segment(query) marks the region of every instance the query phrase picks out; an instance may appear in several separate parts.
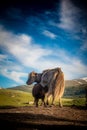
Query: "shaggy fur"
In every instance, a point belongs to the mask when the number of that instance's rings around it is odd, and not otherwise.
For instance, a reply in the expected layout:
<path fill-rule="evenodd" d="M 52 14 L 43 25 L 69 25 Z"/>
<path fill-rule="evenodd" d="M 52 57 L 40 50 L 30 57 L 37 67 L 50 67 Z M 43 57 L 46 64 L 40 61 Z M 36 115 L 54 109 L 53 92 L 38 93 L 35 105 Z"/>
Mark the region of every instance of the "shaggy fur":
<path fill-rule="evenodd" d="M 52 96 L 52 105 L 55 99 L 59 100 L 59 106 L 62 106 L 61 98 L 63 95 L 65 87 L 64 74 L 61 69 L 62 68 L 55 68 L 53 69 L 49 69 L 45 70 L 40 74 L 39 74 L 35 72 L 31 72 L 28 78 L 27 83 L 28 85 L 34 83 L 32 82 L 37 82 L 37 80 L 39 84 L 40 82 L 40 85 L 44 88 L 48 87 L 48 90 L 46 95 L 47 101 L 46 101 L 48 105 L 48 99 L 51 94 Z"/>
<path fill-rule="evenodd" d="M 47 93 L 47 89 L 42 87 L 39 83 L 38 83 L 34 85 L 32 90 L 32 94 L 34 98 L 34 103 L 37 108 L 38 106 L 39 99 L 43 100 L 42 101 L 42 103 L 45 107 L 45 100 L 44 102 L 46 91 Z"/>

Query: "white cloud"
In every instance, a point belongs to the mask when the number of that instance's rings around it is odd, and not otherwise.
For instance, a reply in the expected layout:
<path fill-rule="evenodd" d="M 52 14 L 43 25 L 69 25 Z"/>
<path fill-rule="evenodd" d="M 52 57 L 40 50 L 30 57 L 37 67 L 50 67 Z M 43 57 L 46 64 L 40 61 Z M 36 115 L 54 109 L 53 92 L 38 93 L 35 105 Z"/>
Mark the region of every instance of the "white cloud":
<path fill-rule="evenodd" d="M 83 77 L 87 75 L 87 66 L 83 64 L 80 60 L 76 58 L 75 59 L 71 58 L 73 59 L 70 58 L 70 62 L 68 64 L 64 64 L 64 70 L 66 79 L 74 79 L 72 78 L 76 79 L 75 78 Z"/>
<path fill-rule="evenodd" d="M 20 79 L 24 77 L 28 75 L 25 73 L 21 73 L 21 72 L 23 69 L 23 67 L 14 62 L 9 60 L 9 57 L 11 60 L 10 56 L 4 54 L 0 54 L 0 75 L 2 75 L 17 82 L 19 83 L 23 83 L 23 80 Z"/>
<path fill-rule="evenodd" d="M 44 35 L 52 39 L 55 39 L 57 36 L 53 33 L 47 30 L 44 30 L 43 33 Z"/>
<path fill-rule="evenodd" d="M 23 65 L 28 66 L 30 65 L 28 64 L 33 65 L 31 64 L 36 62 L 37 59 L 38 61 L 40 57 L 48 55 L 52 52 L 51 51 L 46 49 L 41 48 L 39 45 L 36 45 L 32 43 L 32 39 L 31 37 L 24 34 L 22 35 L 16 35 L 9 32 L 5 30 L 1 29 L 0 30 L 0 36 L 1 42 L 0 40 L 0 45 L 5 48 L 5 50 L 9 52 L 17 58 Z"/>
<path fill-rule="evenodd" d="M 11 58 L 13 58 L 12 55 L 4 54 L 0 54 L 0 70 L 4 71 L 2 70 L 5 69 L 6 69 L 10 71 L 15 70 L 15 71 L 19 71 L 23 70 L 23 67 L 19 65 L 19 64 L 14 61 L 15 60 Z M 4 51 L 4 53 L 5 53 L 5 52 Z"/>
<path fill-rule="evenodd" d="M 71 1 L 69 0 L 61 0 L 60 15 L 60 24 L 58 24 L 59 27 L 67 30 L 73 30 L 73 32 L 75 28 L 76 30 L 77 26 L 77 21 L 79 16 L 80 10 L 81 9 L 79 9 L 73 5 Z"/>
<path fill-rule="evenodd" d="M 0 72 L 2 75 L 15 81 L 22 84 L 23 83 L 24 83 L 22 79 L 21 81 L 21 78 L 27 76 L 27 75 L 28 74 L 19 72 L 13 71 L 10 72 L 6 69 L 2 69 L 4 70 L 0 70 Z"/>
<path fill-rule="evenodd" d="M 20 35 L 16 35 L 12 33 L 7 31 L 2 27 L 0 27 L 0 46 L 5 52 L 3 53 L 8 53 L 3 55 L 1 53 L 0 58 L 1 62 L 2 60 L 0 67 L 1 71 L 0 73 L 5 76 L 9 78 L 14 80 L 15 81 L 20 82 L 18 81 L 22 82 L 21 77 L 23 77 L 22 73 L 21 73 L 23 66 L 35 68 L 37 63 L 41 57 L 48 55 L 52 52 L 51 51 L 46 49 L 41 48 L 40 46 L 32 43 L 32 39 L 31 37 L 24 34 Z M 9 60 L 13 55 L 14 61 L 15 59 L 17 60 L 15 64 L 15 61 L 14 62 Z M 17 61 L 20 62 L 20 67 L 17 62 Z M 37 68 L 39 69 L 38 66 Z"/>
<path fill-rule="evenodd" d="M 7 56 L 7 55 L 0 54 L 0 62 L 1 62 L 8 57 Z"/>
<path fill-rule="evenodd" d="M 82 49 L 80 50 L 87 51 L 87 38 L 82 44 L 83 45 L 79 48 Z"/>
<path fill-rule="evenodd" d="M 44 61 L 42 63 L 40 68 L 43 70 L 48 68 L 61 67 L 61 68 L 63 71 L 65 75 L 65 79 L 72 79 L 82 77 L 87 75 L 87 66 L 82 63 L 80 59 L 70 56 L 69 53 L 63 52 L 65 51 L 57 50 L 59 52 L 57 53 L 56 50 L 55 48 L 55 51 L 53 52 L 56 52 L 56 53 L 54 53 L 54 56 L 56 55 L 56 59 L 52 60 L 47 59 L 49 60 L 47 62 L 44 58 Z"/>
<path fill-rule="evenodd" d="M 72 3 L 71 0 L 61 0 L 60 3 L 60 9 L 57 11 L 60 11 L 55 13 L 57 14 L 55 15 L 58 15 L 59 12 L 59 18 L 60 21 L 58 22 L 50 21 L 49 24 L 56 27 L 64 29 L 64 30 L 76 32 L 80 31 L 82 27 L 81 22 L 80 24 L 79 19 L 81 16 L 81 10 Z"/>
<path fill-rule="evenodd" d="M 65 76 L 66 79 L 70 79 L 79 77 L 83 75 L 83 76 L 87 76 L 87 66 L 86 66 L 80 61 L 81 60 L 74 57 L 71 57 L 69 53 L 66 52 L 66 51 L 59 48 L 50 49 L 50 48 L 45 49 L 40 46 L 40 45 L 33 43 L 32 38 L 29 36 L 24 34 L 22 35 L 17 35 L 7 31 L 5 29 L 1 28 L 0 29 L 0 47 L 5 50 L 7 51 L 3 53 L 5 54 L 1 54 L 0 57 L 1 62 L 0 65 L 0 73 L 5 76 L 17 82 L 23 83 L 23 82 L 22 78 L 27 76 L 24 70 L 24 68 L 31 68 L 38 71 L 39 72 L 43 71 L 44 69 L 57 67 L 61 67 L 64 72 Z M 9 60 L 10 58 L 14 61 Z M 52 57 L 53 55 L 53 59 Z M 16 62 L 15 60 L 16 58 Z"/>

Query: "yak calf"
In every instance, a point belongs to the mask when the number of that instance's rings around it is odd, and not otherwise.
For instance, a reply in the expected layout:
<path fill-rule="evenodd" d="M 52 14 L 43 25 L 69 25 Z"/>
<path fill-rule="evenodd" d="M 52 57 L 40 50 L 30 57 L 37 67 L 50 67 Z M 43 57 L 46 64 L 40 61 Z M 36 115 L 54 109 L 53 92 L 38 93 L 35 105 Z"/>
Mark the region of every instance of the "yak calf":
<path fill-rule="evenodd" d="M 44 102 L 45 98 L 45 95 L 47 91 L 47 89 L 42 87 L 39 83 L 38 83 L 34 85 L 32 90 L 32 94 L 34 98 L 34 103 L 37 108 L 38 106 L 39 99 L 43 100 L 42 101 L 42 103 L 45 107 L 45 100 Z"/>

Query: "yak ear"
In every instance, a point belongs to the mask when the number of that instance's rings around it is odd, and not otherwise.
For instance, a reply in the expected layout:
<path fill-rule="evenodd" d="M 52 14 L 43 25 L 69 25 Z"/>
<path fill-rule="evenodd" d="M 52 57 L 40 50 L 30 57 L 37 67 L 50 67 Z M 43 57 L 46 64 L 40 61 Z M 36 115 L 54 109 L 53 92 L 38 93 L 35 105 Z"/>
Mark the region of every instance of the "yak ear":
<path fill-rule="evenodd" d="M 38 74 L 34 71 L 32 71 L 32 75 L 35 76 Z"/>

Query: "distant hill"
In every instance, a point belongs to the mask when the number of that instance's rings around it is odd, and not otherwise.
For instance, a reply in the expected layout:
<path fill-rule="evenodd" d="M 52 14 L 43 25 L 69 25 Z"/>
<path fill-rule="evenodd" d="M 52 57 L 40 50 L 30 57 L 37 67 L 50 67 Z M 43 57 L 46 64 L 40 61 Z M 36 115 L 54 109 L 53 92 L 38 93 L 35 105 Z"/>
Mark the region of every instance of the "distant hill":
<path fill-rule="evenodd" d="M 85 88 L 87 85 L 87 77 L 79 79 L 67 80 L 65 82 L 65 88 L 64 97 L 84 97 L 85 95 Z M 26 92 L 30 92 L 31 94 L 33 86 L 34 85 L 21 85 L 19 86 L 18 86 L 10 88 L 8 89 L 19 90 Z"/>
<path fill-rule="evenodd" d="M 73 86 L 77 86 L 87 84 L 87 77 L 83 78 L 70 80 L 66 80 L 65 82 L 65 86 L 68 87 Z"/>
<path fill-rule="evenodd" d="M 18 90 L 26 92 L 31 92 L 33 87 L 33 85 L 22 85 L 18 86 L 9 88 L 6 89 L 9 89 Z"/>
<path fill-rule="evenodd" d="M 86 94 L 87 81 L 87 77 L 85 77 L 83 78 L 70 80 L 66 80 L 65 83 L 65 88 L 64 97 L 84 97 Z"/>

